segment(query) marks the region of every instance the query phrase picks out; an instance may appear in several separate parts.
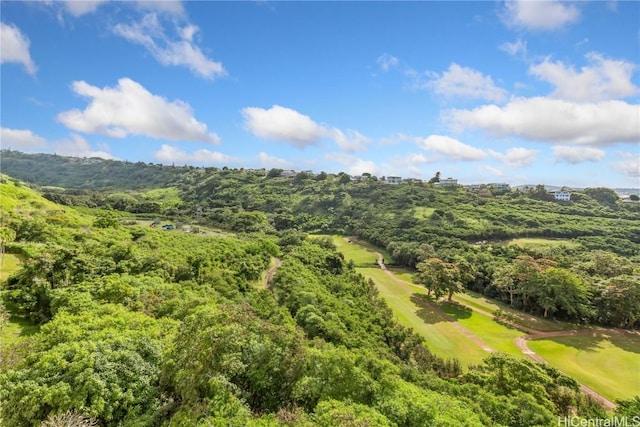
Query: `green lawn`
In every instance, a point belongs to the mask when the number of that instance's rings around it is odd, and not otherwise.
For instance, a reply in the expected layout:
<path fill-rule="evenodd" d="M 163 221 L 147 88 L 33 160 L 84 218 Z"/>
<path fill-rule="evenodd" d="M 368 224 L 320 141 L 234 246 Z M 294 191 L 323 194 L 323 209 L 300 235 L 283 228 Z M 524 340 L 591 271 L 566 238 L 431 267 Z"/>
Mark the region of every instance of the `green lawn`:
<path fill-rule="evenodd" d="M 0 328 L 0 349 L 6 349 L 20 342 L 25 337 L 31 336 L 39 331 L 39 326 L 31 323 L 25 319 L 15 316 L 11 316 L 10 321 L 1 327 Z"/>
<path fill-rule="evenodd" d="M 579 244 L 570 240 L 562 239 L 555 239 L 533 238 L 519 238 L 517 239 L 513 239 L 507 242 L 507 245 L 512 245 L 519 246 L 523 248 L 550 247 L 555 247 L 564 246 L 568 248 L 576 248 Z"/>
<path fill-rule="evenodd" d="M 640 393 L 640 336 L 615 332 L 607 336 L 598 334 L 535 340 L 529 342 L 529 347 L 554 366 L 610 399 L 629 398 Z M 419 304 L 417 296 L 426 293 L 420 286 L 398 283 L 377 267 L 356 269 L 364 276 L 373 280 L 380 294 L 390 307 L 399 323 L 412 328 L 424 337 L 428 346 L 434 354 L 444 358 L 457 357 L 464 366 L 478 363 L 488 355 L 473 340 L 429 309 Z M 506 313 L 512 322 L 540 331 L 561 331 L 575 329 L 576 325 L 560 322 L 556 322 L 530 315 L 511 309 L 506 305 L 486 298 L 478 294 L 469 292 L 464 294 L 455 294 L 453 303 L 445 302 L 438 303 L 441 309 L 488 346 L 501 352 L 524 357 L 514 343 L 514 339 L 525 333 L 497 322 L 490 316 L 500 312 Z M 347 243 L 342 237 L 334 237 L 334 242 L 347 259 L 353 259 L 356 264 L 375 259 L 375 254 L 354 243 Z M 411 282 L 411 274 L 408 270 L 397 269 L 398 277 L 407 282 Z M 470 309 L 485 311 L 486 315 Z"/>
<path fill-rule="evenodd" d="M 479 338 L 490 347 L 498 351 L 510 354 L 516 356 L 523 356 L 522 352 L 518 349 L 514 342 L 515 338 L 522 336 L 522 332 L 514 328 L 506 326 L 497 322 L 490 317 L 479 313 L 463 305 L 444 301 L 439 304 L 442 311 L 459 322 L 463 326 Z"/>
<path fill-rule="evenodd" d="M 553 321 L 536 316 L 531 315 L 511 308 L 506 304 L 493 300 L 487 298 L 479 294 L 467 290 L 464 294 L 454 294 L 453 300 L 467 306 L 488 312 L 495 315 L 501 311 L 510 322 L 532 329 L 544 332 L 570 330 L 577 328 L 577 326 L 566 322 Z"/>
<path fill-rule="evenodd" d="M 359 268 L 358 270 L 364 277 L 373 279 L 381 296 L 385 300 L 392 310 L 397 321 L 402 325 L 411 328 L 424 337 L 428 347 L 435 354 L 443 358 L 458 358 L 464 366 L 480 363 L 488 354 L 450 323 L 445 321 L 432 311 L 416 303 L 414 295 L 420 293 L 419 289 L 399 285 L 379 268 Z"/>
<path fill-rule="evenodd" d="M 619 334 L 613 335 L 594 334 L 589 335 L 553 338 L 529 341 L 528 346 L 554 366 L 610 399 L 628 399 L 640 393 L 640 336 L 636 335 Z"/>
<path fill-rule="evenodd" d="M 4 263 L 0 267 L 0 281 L 4 281 L 14 272 L 18 269 L 21 261 L 17 255 L 11 254 L 4 254 Z"/>
<path fill-rule="evenodd" d="M 341 236 L 332 236 L 333 241 L 339 251 L 344 255 L 346 260 L 353 260 L 354 264 L 359 267 L 373 266 L 377 264 L 377 256 L 374 252 L 364 248 L 358 244 L 355 244 L 353 240 L 349 239 L 351 243 L 345 238 Z"/>
<path fill-rule="evenodd" d="M 413 214 L 414 218 L 419 219 L 429 219 L 434 212 L 435 210 L 434 208 L 424 207 L 415 207 L 413 210 Z"/>

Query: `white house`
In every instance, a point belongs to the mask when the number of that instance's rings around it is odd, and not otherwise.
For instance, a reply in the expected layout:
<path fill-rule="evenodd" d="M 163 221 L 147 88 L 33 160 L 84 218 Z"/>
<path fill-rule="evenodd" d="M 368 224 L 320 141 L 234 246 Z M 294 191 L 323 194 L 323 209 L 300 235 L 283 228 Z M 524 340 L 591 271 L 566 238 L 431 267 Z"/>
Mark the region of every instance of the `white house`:
<path fill-rule="evenodd" d="M 549 194 L 551 194 L 554 198 L 556 200 L 566 201 L 570 201 L 571 199 L 571 192 L 562 190 L 560 191 L 550 191 Z"/>
<path fill-rule="evenodd" d="M 457 180 L 458 179 L 449 178 L 445 178 L 447 179 L 441 179 L 437 184 L 437 185 L 445 187 L 455 187 L 458 185 Z"/>
<path fill-rule="evenodd" d="M 510 185 L 506 183 L 491 183 L 487 185 L 493 189 L 493 190 L 498 191 L 510 191 Z"/>
<path fill-rule="evenodd" d="M 388 184 L 398 184 L 402 182 L 402 178 L 397 176 L 387 176 L 385 182 Z"/>

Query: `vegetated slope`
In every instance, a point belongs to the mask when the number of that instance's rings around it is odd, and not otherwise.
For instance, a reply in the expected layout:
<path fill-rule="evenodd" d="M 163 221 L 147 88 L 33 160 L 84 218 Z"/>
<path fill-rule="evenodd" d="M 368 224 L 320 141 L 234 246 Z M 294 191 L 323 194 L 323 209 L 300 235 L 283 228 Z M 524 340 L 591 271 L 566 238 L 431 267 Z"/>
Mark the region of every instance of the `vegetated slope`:
<path fill-rule="evenodd" d="M 0 369 L 0 417 L 6 426 L 37 426 L 48 418 L 95 419 L 102 425 L 313 425 L 328 426 L 340 424 L 389 426 L 458 425 L 555 425 L 556 417 L 576 412 L 586 417 L 604 417 L 605 413 L 582 397 L 575 382 L 551 368 L 497 354 L 463 373 L 455 363 L 433 357 L 413 332 L 396 324 L 374 287 L 345 262 L 329 239 L 306 239 L 302 233 L 289 232 L 277 237 L 258 233 L 221 238 L 120 224 L 102 212 L 87 211 L 78 222 L 45 223 L 39 235 L 17 233 L 28 216 L 19 214 L 7 226 L 17 231 L 9 250 L 22 252 L 26 258 L 22 268 L 10 277 L 2 294 L 8 310 L 41 324 L 40 332 L 26 339 L 22 346 L 2 349 L 13 354 Z M 255 285 L 275 255 L 283 260 L 274 276 L 272 292 Z M 15 182 L 0 182 L 11 206 L 17 202 L 10 194 Z M 32 192 L 21 199 L 31 204 Z"/>
<path fill-rule="evenodd" d="M 509 303 L 512 307 L 528 312 L 570 321 L 633 328 L 640 325 L 640 216 L 639 205 L 621 203 L 613 191 L 606 189 L 587 189 L 573 194 L 571 202 L 552 201 L 542 185 L 527 192 L 513 191 L 487 198 L 461 188 L 440 188 L 415 182 L 396 185 L 385 184 L 370 175 L 354 181 L 346 174 L 300 173 L 290 178 L 277 169 L 258 171 L 184 167 L 163 167 L 159 177 L 172 176 L 167 185 L 156 190 L 133 190 L 125 188 L 108 191 L 46 188 L 46 198 L 72 205 L 120 209 L 139 214 L 169 216 L 178 220 L 199 223 L 238 232 L 284 233 L 288 230 L 355 235 L 388 250 L 393 264 L 414 269 L 427 258 L 466 269 L 459 282 L 462 286 Z M 521 237 L 555 239 L 553 245 L 520 246 L 504 244 L 511 239 Z M 162 197 L 150 201 L 147 194 L 168 194 L 172 203 L 161 204 Z M 90 170 L 100 177 L 100 164 L 82 166 L 85 174 Z M 140 173 L 151 173 L 160 166 L 140 164 Z M 76 167 L 72 162 L 65 162 L 65 174 L 72 175 Z M 131 165 L 113 162 L 113 167 L 125 170 Z M 46 162 L 47 158 L 40 155 L 37 161 Z M 567 240 L 566 246 L 557 240 Z"/>

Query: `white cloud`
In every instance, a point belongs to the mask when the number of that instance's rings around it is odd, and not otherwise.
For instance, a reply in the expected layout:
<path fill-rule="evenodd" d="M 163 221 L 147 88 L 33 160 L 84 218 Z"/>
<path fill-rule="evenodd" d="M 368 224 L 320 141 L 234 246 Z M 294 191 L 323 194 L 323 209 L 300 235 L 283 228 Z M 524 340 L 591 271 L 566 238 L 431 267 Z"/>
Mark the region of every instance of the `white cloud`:
<path fill-rule="evenodd" d="M 511 167 L 518 168 L 525 167 L 533 163 L 537 156 L 537 150 L 528 149 L 519 147 L 515 147 L 510 149 L 504 154 L 493 150 L 489 150 L 490 155 L 494 158 Z"/>
<path fill-rule="evenodd" d="M 166 163 L 177 163 L 205 165 L 217 164 L 218 165 L 223 165 L 231 163 L 236 163 L 240 160 L 219 152 L 210 151 L 206 149 L 202 149 L 189 153 L 175 147 L 163 143 L 160 150 L 154 153 L 154 157 L 159 160 Z"/>
<path fill-rule="evenodd" d="M 317 144 L 320 140 L 326 136 L 327 132 L 326 128 L 318 124 L 309 117 L 289 108 L 274 105 L 269 110 L 256 107 L 250 107 L 244 108 L 241 112 L 245 120 L 245 127 L 252 133 L 261 138 L 273 140 L 290 142 L 299 147 Z"/>
<path fill-rule="evenodd" d="M 501 177 L 505 176 L 505 174 L 501 169 L 487 165 L 485 165 L 480 168 L 481 171 L 485 171 L 490 174 L 497 177 Z"/>
<path fill-rule="evenodd" d="M 402 133 L 394 133 L 392 135 L 378 139 L 378 143 L 382 145 L 395 145 L 406 141 L 415 142 L 421 139 L 420 138 Z"/>
<path fill-rule="evenodd" d="M 547 0 L 543 1 L 535 0 L 520 0 L 512 1 L 505 1 L 504 8 L 502 15 L 503 20 L 508 26 L 519 27 L 523 27 L 530 30 L 556 30 L 577 21 L 580 17 L 580 10 L 573 4 L 556 0 Z"/>
<path fill-rule="evenodd" d="M 335 162 L 346 167 L 345 172 L 351 175 L 355 175 L 359 176 L 365 173 L 369 173 L 373 175 L 378 175 L 380 171 L 379 167 L 372 161 L 361 159 L 345 153 L 328 153 L 324 155 L 325 159 Z"/>
<path fill-rule="evenodd" d="M 487 155 L 484 151 L 461 142 L 449 137 L 440 135 L 430 135 L 429 137 L 419 140 L 418 145 L 424 149 L 434 151 L 445 156 L 448 160 L 455 161 L 471 161 L 483 159 L 487 157 Z"/>
<path fill-rule="evenodd" d="M 618 155 L 623 160 L 611 164 L 612 167 L 619 172 L 633 178 L 640 178 L 640 152 L 633 153 L 623 152 L 619 152 Z"/>
<path fill-rule="evenodd" d="M 19 28 L 14 25 L 0 22 L 0 63 L 10 62 L 23 64 L 27 72 L 31 75 L 35 75 L 37 68 L 31 57 L 29 52 L 30 42 L 28 38 L 22 34 Z"/>
<path fill-rule="evenodd" d="M 527 57 L 527 42 L 519 38 L 514 42 L 506 42 L 501 45 L 500 49 L 512 56 L 519 56 L 523 58 Z"/>
<path fill-rule="evenodd" d="M 384 168 L 387 169 L 391 169 L 391 171 L 386 173 L 390 175 L 401 175 L 407 177 L 420 177 L 424 176 L 422 166 L 435 162 L 437 158 L 429 157 L 421 153 L 411 153 L 404 156 L 399 156 L 391 158 L 390 161 L 392 168 Z"/>
<path fill-rule="evenodd" d="M 135 2 L 138 9 L 155 11 L 163 13 L 167 13 L 173 15 L 179 16 L 184 15 L 185 11 L 182 2 L 178 0 L 139 0 Z"/>
<path fill-rule="evenodd" d="M 293 167 L 292 163 L 285 159 L 274 156 L 269 155 L 264 152 L 260 152 L 258 156 L 260 164 L 263 168 L 270 168 L 268 169 L 274 168 L 289 169 Z"/>
<path fill-rule="evenodd" d="M 98 9 L 99 6 L 109 0 L 65 0 L 63 3 L 66 11 L 75 17 L 78 17 L 86 14 L 91 13 Z"/>
<path fill-rule="evenodd" d="M 582 67 L 580 71 L 576 71 L 574 67 L 565 65 L 562 61 L 551 62 L 548 58 L 539 64 L 530 67 L 529 72 L 541 80 L 551 83 L 556 89 L 550 96 L 559 99 L 582 102 L 591 102 L 623 98 L 635 95 L 640 91 L 631 81 L 636 65 L 623 60 L 613 60 L 605 58 L 600 53 L 591 53 L 586 56 L 590 66 Z"/>
<path fill-rule="evenodd" d="M 161 64 L 169 66 L 184 66 L 190 69 L 194 74 L 207 78 L 224 77 L 227 73 L 222 64 L 206 57 L 199 47 L 193 43 L 194 34 L 199 31 L 197 26 L 190 24 L 176 30 L 180 35 L 180 40 L 172 40 L 167 36 L 163 27 L 155 13 L 147 13 L 140 22 L 135 22 L 129 25 L 125 24 L 118 24 L 113 27 L 114 33 L 134 43 L 141 45 L 149 51 Z"/>
<path fill-rule="evenodd" d="M 364 151 L 366 148 L 366 144 L 370 143 L 370 138 L 363 135 L 360 132 L 352 130 L 347 130 L 346 133 L 337 128 L 333 128 L 330 132 L 330 136 L 342 150 L 350 152 L 360 151 Z"/>
<path fill-rule="evenodd" d="M 217 144 L 221 140 L 216 134 L 208 132 L 207 125 L 196 120 L 189 105 L 179 100 L 171 102 L 146 90 L 142 85 L 128 78 L 121 78 L 115 88 L 106 87 L 102 89 L 81 81 L 74 82 L 72 86 L 74 92 L 91 100 L 87 108 L 83 111 L 75 109 L 60 113 L 56 119 L 71 129 L 85 133 L 100 134 L 122 139 L 128 135 L 143 135 L 159 139 L 195 141 Z"/>
<path fill-rule="evenodd" d="M 433 89 L 435 93 L 451 98 L 456 97 L 476 99 L 485 99 L 490 101 L 499 102 L 505 99 L 507 92 L 503 89 L 496 86 L 490 76 L 485 76 L 481 72 L 467 67 L 463 67 L 453 62 L 446 71 L 426 84 L 429 88 Z"/>
<path fill-rule="evenodd" d="M 597 161 L 601 160 L 605 157 L 605 153 L 603 150 L 591 147 L 579 146 L 565 146 L 560 145 L 551 147 L 554 154 L 553 162 L 565 162 L 575 164 L 590 161 Z"/>
<path fill-rule="evenodd" d="M 400 64 L 399 63 L 398 58 L 395 57 L 386 53 L 378 57 L 376 61 L 382 70 L 386 72 L 387 71 L 391 68 L 396 67 Z"/>
<path fill-rule="evenodd" d="M 46 144 L 46 139 L 35 134 L 31 130 L 25 129 L 12 129 L 2 127 L 4 128 L 0 128 L 0 139 L 3 148 L 20 149 L 30 148 L 42 146 Z"/>
<path fill-rule="evenodd" d="M 184 14 L 184 9 L 181 1 L 167 0 L 159 0 L 147 1 L 142 0 L 138 1 L 130 1 L 126 3 L 135 5 L 138 9 L 145 10 L 151 10 L 179 16 Z M 61 2 L 64 6 L 64 10 L 76 18 L 94 12 L 102 5 L 108 2 L 108 0 L 65 0 Z"/>
<path fill-rule="evenodd" d="M 300 148 L 317 144 L 323 139 L 327 138 L 332 139 L 343 151 L 363 151 L 371 139 L 354 130 L 343 131 L 337 128 L 332 128 L 319 124 L 309 117 L 295 110 L 277 105 L 273 105 L 270 109 L 255 107 L 248 107 L 241 110 L 244 121 L 245 128 L 256 136 L 266 139 L 291 143 Z"/>
<path fill-rule="evenodd" d="M 64 156 L 86 158 L 98 157 L 106 159 L 119 160 L 107 151 L 100 151 L 93 150 L 90 144 L 83 138 L 80 135 L 71 133 L 70 138 L 61 141 L 52 143 L 52 149 L 56 154 Z"/>
<path fill-rule="evenodd" d="M 499 137 L 516 136 L 535 141 L 546 141 L 558 143 L 588 144 L 601 145 L 623 142 L 635 142 L 640 140 L 640 106 L 620 101 L 608 101 L 597 103 L 576 103 L 542 97 L 516 98 L 503 107 L 495 105 L 486 105 L 470 110 L 451 109 L 445 116 L 454 129 L 477 128 Z"/>

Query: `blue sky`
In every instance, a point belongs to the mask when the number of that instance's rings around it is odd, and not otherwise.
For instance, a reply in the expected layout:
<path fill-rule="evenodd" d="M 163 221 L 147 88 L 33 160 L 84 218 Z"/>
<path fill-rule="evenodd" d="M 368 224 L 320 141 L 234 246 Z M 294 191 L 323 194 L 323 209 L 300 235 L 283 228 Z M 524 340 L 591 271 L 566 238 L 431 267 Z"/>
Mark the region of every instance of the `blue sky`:
<path fill-rule="evenodd" d="M 272 168 L 429 178 L 439 171 L 464 183 L 499 182 L 576 186 L 640 187 L 640 2 L 631 1 L 529 1 L 498 2 L 240 2 L 110 1 L 1 2 L 1 60 L 2 148 L 84 157 L 90 156 L 179 165 Z"/>

